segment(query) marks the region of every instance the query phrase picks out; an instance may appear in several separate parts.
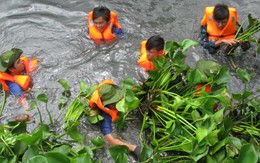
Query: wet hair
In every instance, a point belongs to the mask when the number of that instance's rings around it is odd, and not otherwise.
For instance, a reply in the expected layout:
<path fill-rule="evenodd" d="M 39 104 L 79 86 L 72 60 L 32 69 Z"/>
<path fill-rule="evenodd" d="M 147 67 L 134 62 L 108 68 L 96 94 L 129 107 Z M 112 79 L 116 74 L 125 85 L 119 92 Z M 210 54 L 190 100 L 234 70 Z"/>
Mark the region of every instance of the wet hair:
<path fill-rule="evenodd" d="M 110 11 L 107 7 L 101 6 L 99 7 L 94 8 L 93 13 L 93 20 L 94 20 L 100 17 L 104 18 L 107 22 L 110 20 Z"/>
<path fill-rule="evenodd" d="M 219 21 L 226 19 L 228 19 L 229 15 L 229 10 L 227 5 L 223 4 L 218 4 L 216 5 L 215 5 L 213 13 L 214 20 Z"/>
<path fill-rule="evenodd" d="M 153 49 L 154 48 L 158 51 L 160 51 L 164 49 L 164 42 L 165 42 L 163 38 L 158 35 L 157 35 L 150 37 L 147 41 L 146 45 L 146 49 L 149 50 Z"/>

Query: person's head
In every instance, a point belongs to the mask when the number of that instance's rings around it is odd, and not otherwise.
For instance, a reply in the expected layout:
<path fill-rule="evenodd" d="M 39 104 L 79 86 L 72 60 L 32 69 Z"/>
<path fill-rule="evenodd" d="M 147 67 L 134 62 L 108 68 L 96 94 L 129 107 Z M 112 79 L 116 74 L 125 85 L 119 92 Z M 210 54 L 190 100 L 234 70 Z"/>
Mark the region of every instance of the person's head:
<path fill-rule="evenodd" d="M 229 10 L 227 5 L 222 4 L 219 4 L 215 5 L 213 13 L 213 18 L 217 27 L 221 30 L 225 27 L 228 21 L 229 15 Z"/>
<path fill-rule="evenodd" d="M 158 35 L 157 35 L 150 37 L 147 41 L 146 46 L 147 56 L 148 60 L 152 60 L 153 58 L 157 57 L 161 54 L 163 53 L 164 45 L 165 42 L 163 38 Z"/>
<path fill-rule="evenodd" d="M 124 95 L 124 91 L 119 87 L 116 85 L 109 84 L 106 84 L 102 85 L 99 89 L 100 97 L 104 106 L 111 107 L 109 106 L 114 107 L 115 107 L 115 104 L 120 101 L 123 97 Z"/>
<path fill-rule="evenodd" d="M 107 26 L 110 19 L 110 10 L 107 8 L 103 6 L 98 7 L 94 8 L 93 13 L 93 22 L 94 24 L 100 32 L 104 32 L 103 31 L 106 27 Z"/>
<path fill-rule="evenodd" d="M 3 72 L 19 74 L 20 73 L 25 69 L 23 62 L 20 59 L 20 55 L 24 52 L 20 49 L 12 48 L 12 49 L 1 54 L 0 59 L 0 71 Z"/>

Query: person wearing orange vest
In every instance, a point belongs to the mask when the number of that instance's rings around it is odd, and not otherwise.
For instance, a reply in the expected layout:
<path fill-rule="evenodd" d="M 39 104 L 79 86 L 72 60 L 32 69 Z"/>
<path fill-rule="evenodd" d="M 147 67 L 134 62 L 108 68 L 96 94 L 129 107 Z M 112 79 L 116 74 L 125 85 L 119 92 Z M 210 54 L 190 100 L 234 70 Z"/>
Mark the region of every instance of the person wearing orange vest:
<path fill-rule="evenodd" d="M 234 8 L 229 7 L 223 4 L 218 4 L 213 7 L 206 7 L 204 12 L 204 16 L 201 22 L 201 27 L 200 31 L 199 40 L 203 48 L 208 49 L 209 53 L 213 54 L 216 53 L 220 46 L 224 45 L 231 46 L 235 46 L 240 43 L 242 43 L 241 47 L 244 51 L 251 47 L 250 46 L 248 42 L 243 42 L 235 39 L 235 35 L 237 30 L 239 29 L 240 25 L 238 22 L 238 18 L 236 9 Z"/>
<path fill-rule="evenodd" d="M 113 122 L 118 118 L 119 118 L 117 114 L 118 112 L 116 109 L 116 105 L 122 98 L 123 100 L 124 92 L 121 88 L 114 84 L 114 82 L 110 80 L 105 80 L 99 84 L 97 88 L 94 92 L 90 99 L 89 104 L 91 108 L 90 115 L 91 117 L 91 114 L 95 114 L 99 110 L 101 115 L 105 118 L 101 121 L 101 125 L 102 131 L 106 141 L 108 142 L 108 144 L 113 146 L 116 145 L 123 145 L 128 147 L 130 151 L 135 153 L 135 154 L 139 159 L 141 147 L 136 145 L 124 142 L 121 140 L 113 137 L 111 133 L 112 133 L 112 122 Z"/>
<path fill-rule="evenodd" d="M 160 56 L 164 55 L 165 53 L 163 49 L 164 49 L 164 44 L 165 42 L 163 38 L 158 35 L 156 35 L 151 37 L 146 41 L 142 41 L 141 43 L 140 58 L 138 61 L 138 65 L 145 69 L 146 71 L 153 70 L 154 70 L 154 66 L 152 62 L 153 59 Z"/>
<path fill-rule="evenodd" d="M 37 65 L 38 61 L 37 59 L 30 60 L 26 57 L 24 56 L 20 57 L 23 52 L 21 49 L 13 48 L 11 50 L 3 52 L 0 57 L 0 82 L 2 86 L 5 91 L 10 91 L 11 94 L 20 98 L 19 101 L 23 106 L 24 107 L 28 108 L 27 104 L 28 105 L 24 95 L 24 91 L 28 90 L 31 84 L 31 80 L 30 73 L 32 73 L 35 69 Z"/>
<path fill-rule="evenodd" d="M 124 34 L 124 32 L 121 26 L 118 22 L 116 13 L 111 11 L 107 8 L 103 6 L 99 6 L 101 7 L 95 7 L 93 11 L 89 12 L 87 20 L 88 24 L 88 32 L 90 36 L 90 38 L 94 40 L 97 44 L 102 44 L 107 43 L 113 40 L 116 36 L 120 36 Z"/>

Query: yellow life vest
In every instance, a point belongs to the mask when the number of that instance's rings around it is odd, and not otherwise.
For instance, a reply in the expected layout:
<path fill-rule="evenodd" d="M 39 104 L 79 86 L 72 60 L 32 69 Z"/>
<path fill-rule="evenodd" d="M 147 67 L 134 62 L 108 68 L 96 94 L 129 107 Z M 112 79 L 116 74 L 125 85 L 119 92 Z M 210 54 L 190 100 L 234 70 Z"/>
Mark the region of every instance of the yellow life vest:
<path fill-rule="evenodd" d="M 90 13 L 89 11 L 87 22 L 88 20 L 88 24 L 89 34 L 91 38 L 92 39 L 97 43 L 101 44 L 111 40 L 115 38 L 117 36 L 111 32 L 113 27 L 114 26 L 118 28 L 122 28 L 120 24 L 119 24 L 117 19 L 117 15 L 116 13 L 111 11 L 110 14 L 110 19 L 107 26 L 102 33 L 96 27 L 94 24 L 93 17 L 93 11 L 91 11 Z"/>
<path fill-rule="evenodd" d="M 201 26 L 207 26 L 207 32 L 209 35 L 209 40 L 211 41 L 215 41 L 225 39 L 231 39 L 235 37 L 236 29 L 236 24 L 238 21 L 237 12 L 235 8 L 228 8 L 229 10 L 229 16 L 228 21 L 224 29 L 220 30 L 218 28 L 215 23 L 213 16 L 214 7 L 206 7 L 205 9 L 204 16 L 201 22 Z"/>
<path fill-rule="evenodd" d="M 114 82 L 110 80 L 105 80 L 99 84 L 97 89 L 94 92 L 89 102 L 90 107 L 93 108 L 95 106 L 96 106 L 103 111 L 110 115 L 112 119 L 112 123 L 113 122 L 118 118 L 119 118 L 118 114 L 117 116 L 118 110 L 115 109 L 117 108 L 108 108 L 104 107 L 104 106 L 101 100 L 99 90 L 100 87 L 105 84 L 114 84 Z"/>

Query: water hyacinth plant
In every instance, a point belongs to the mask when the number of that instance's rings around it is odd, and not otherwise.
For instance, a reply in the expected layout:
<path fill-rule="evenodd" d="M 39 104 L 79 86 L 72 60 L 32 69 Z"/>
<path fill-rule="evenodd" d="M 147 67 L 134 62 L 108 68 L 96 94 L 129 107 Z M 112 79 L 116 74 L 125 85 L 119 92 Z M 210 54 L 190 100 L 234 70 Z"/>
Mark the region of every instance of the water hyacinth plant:
<path fill-rule="evenodd" d="M 247 28 L 243 31 L 242 32 L 242 27 L 245 22 L 243 22 L 239 29 L 238 28 L 237 32 L 235 36 L 235 40 L 236 39 L 240 41 L 247 42 L 253 42 L 257 44 L 257 53 L 260 54 L 260 45 L 259 38 L 254 38 L 253 36 L 260 31 L 260 21 L 255 18 L 252 17 L 250 13 L 248 16 L 248 22 L 249 24 Z M 238 46 L 235 46 L 231 48 L 232 49 L 228 52 L 229 56 L 237 47 Z"/>
<path fill-rule="evenodd" d="M 150 150 L 143 148 L 142 153 L 144 155 L 150 153 L 150 160 L 159 160 L 163 162 L 232 162 L 236 161 L 247 160 L 254 163 L 257 157 L 254 145 L 248 145 L 249 139 L 243 140 L 233 136 L 232 131 L 233 127 L 236 126 L 233 122 L 233 118 L 229 114 L 232 104 L 231 96 L 229 94 L 226 85 L 229 81 L 230 77 L 229 69 L 226 67 L 210 61 L 199 61 L 195 68 L 191 68 L 184 63 L 185 56 L 183 52 L 188 45 L 184 43 L 193 43 L 191 45 L 196 45 L 191 41 L 187 41 L 181 43 L 175 42 L 166 43 L 165 49 L 167 53 L 166 57 L 161 57 L 154 60 L 156 70 L 149 71 L 149 77 L 142 87 L 137 92 L 140 96 L 141 101 L 140 106 L 143 115 L 143 122 L 141 130 L 140 138 L 144 143 L 148 142 L 148 145 L 152 146 L 152 155 Z M 243 153 L 245 148 L 250 149 L 253 158 Z M 140 161 L 147 161 L 148 158 L 143 156 Z"/>

